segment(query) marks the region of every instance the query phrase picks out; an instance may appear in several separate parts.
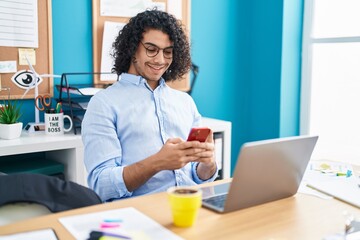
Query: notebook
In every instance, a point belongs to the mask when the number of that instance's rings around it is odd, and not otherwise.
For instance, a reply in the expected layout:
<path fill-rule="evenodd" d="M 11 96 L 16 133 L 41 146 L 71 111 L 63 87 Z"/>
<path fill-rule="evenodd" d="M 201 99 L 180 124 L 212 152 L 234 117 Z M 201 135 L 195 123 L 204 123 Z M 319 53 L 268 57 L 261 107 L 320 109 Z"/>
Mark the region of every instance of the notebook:
<path fill-rule="evenodd" d="M 353 175 L 350 177 L 330 177 L 324 176 L 321 178 L 311 178 L 307 180 L 307 185 L 310 187 L 327 194 L 354 206 L 360 208 L 360 180 L 358 176 Z"/>
<path fill-rule="evenodd" d="M 294 137 L 281 138 L 245 143 L 242 147 L 239 154 L 236 167 L 233 176 L 232 182 L 221 184 L 215 186 L 202 188 L 203 192 L 203 198 L 202 202 L 203 206 L 218 212 L 225 213 L 273 201 L 292 196 L 297 192 L 307 166 L 318 138 L 318 136 L 298 136 Z"/>

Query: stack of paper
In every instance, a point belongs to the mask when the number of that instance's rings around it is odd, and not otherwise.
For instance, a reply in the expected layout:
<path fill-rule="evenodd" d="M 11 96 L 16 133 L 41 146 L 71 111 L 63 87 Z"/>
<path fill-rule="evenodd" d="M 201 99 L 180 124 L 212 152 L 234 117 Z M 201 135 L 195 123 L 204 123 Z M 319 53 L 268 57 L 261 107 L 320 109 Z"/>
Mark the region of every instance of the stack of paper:
<path fill-rule="evenodd" d="M 355 206 L 360 208 L 360 189 L 359 184 L 360 182 L 359 177 L 353 174 L 353 170 L 351 165 L 342 163 L 325 162 L 323 163 L 311 163 L 304 177 L 307 185 L 322 192 Z"/>

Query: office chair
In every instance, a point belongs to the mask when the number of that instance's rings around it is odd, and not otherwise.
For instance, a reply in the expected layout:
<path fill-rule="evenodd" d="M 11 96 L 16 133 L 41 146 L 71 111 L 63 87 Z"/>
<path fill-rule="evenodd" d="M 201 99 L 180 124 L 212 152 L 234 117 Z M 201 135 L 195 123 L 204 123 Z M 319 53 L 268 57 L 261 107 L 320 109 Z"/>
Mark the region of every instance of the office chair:
<path fill-rule="evenodd" d="M 88 188 L 70 181 L 65 181 L 55 177 L 38 174 L 24 173 L 17 173 L 19 174 L 0 175 L 0 225 L 8 224 L 14 221 L 36 216 L 79 208 L 101 203 L 101 200 L 95 192 Z"/>

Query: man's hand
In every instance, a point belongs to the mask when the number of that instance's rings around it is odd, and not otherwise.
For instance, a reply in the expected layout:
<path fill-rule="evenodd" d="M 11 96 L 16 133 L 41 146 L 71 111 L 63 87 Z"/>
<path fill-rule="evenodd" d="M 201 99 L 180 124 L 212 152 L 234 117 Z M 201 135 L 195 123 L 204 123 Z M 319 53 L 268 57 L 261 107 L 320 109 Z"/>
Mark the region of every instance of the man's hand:
<path fill-rule="evenodd" d="M 205 144 L 205 150 L 206 151 L 195 154 L 195 156 L 199 157 L 196 161 L 200 162 L 197 168 L 197 173 L 200 179 L 205 180 L 206 180 L 212 177 L 215 173 L 217 168 L 215 159 L 214 148 L 213 132 L 211 131 L 209 135 L 204 144 Z"/>
<path fill-rule="evenodd" d="M 214 158 L 214 149 L 213 134 L 211 131 L 206 141 L 202 143 L 197 141 L 185 141 L 179 138 L 174 138 L 168 139 L 159 152 L 141 161 L 125 167 L 123 172 L 123 176 L 126 186 L 129 191 L 132 191 L 138 188 L 154 175 L 160 171 L 165 170 L 175 170 L 183 167 L 190 162 L 199 162 L 199 166 L 197 168 L 197 173 L 200 178 L 204 180 L 209 179 L 216 172 L 216 164 Z"/>
<path fill-rule="evenodd" d="M 190 142 L 184 141 L 179 138 L 171 138 L 173 139 L 168 139 L 160 151 L 156 154 L 156 158 L 159 160 L 154 163 L 158 170 L 173 170 L 178 169 L 184 167 L 188 163 L 193 161 L 197 161 L 201 158 L 202 154 L 206 153 L 211 146 L 208 144 L 202 143 L 195 141 Z"/>

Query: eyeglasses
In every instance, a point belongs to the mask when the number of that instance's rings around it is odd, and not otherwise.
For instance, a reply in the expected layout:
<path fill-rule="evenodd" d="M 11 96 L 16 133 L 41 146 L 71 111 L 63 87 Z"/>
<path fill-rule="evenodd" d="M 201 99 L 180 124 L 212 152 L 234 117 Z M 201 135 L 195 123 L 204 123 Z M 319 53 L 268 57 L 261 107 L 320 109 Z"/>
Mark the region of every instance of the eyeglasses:
<path fill-rule="evenodd" d="M 160 50 L 162 50 L 164 58 L 169 59 L 171 59 L 173 56 L 173 46 L 168 47 L 164 48 L 160 48 L 157 46 L 153 44 L 149 43 L 144 43 L 140 41 L 140 42 L 146 50 L 146 55 L 149 57 L 153 57 L 157 56 Z"/>

